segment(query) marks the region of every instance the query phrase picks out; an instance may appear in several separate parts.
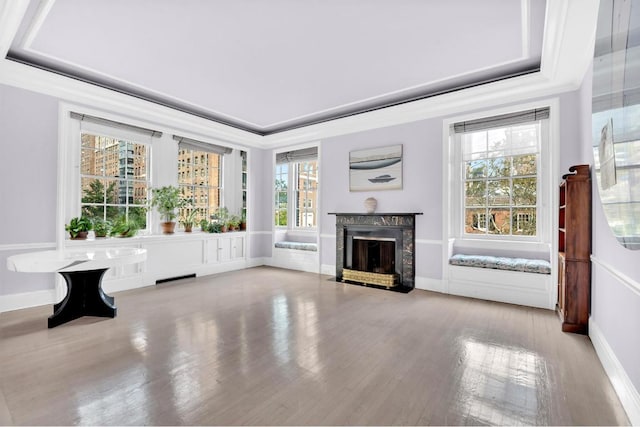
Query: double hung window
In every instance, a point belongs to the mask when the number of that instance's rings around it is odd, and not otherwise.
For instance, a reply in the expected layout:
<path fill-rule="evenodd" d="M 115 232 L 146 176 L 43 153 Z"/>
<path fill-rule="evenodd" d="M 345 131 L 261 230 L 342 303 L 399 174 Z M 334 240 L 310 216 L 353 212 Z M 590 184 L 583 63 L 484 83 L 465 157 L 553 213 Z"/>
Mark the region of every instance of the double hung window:
<path fill-rule="evenodd" d="M 137 139 L 135 135 L 113 129 L 101 129 L 101 126 L 92 126 L 88 122 L 81 126 L 80 139 L 80 209 L 82 215 L 93 220 L 99 219 L 114 222 L 122 219 L 135 222 L 140 229 L 147 229 L 147 209 L 150 184 L 150 163 L 151 147 L 144 137 Z"/>
<path fill-rule="evenodd" d="M 276 154 L 274 193 L 274 220 L 276 227 L 284 227 L 301 229 L 317 227 L 318 168 L 317 153 L 317 147 Z"/>
<path fill-rule="evenodd" d="M 195 210 L 195 222 L 199 223 L 203 219 L 210 220 L 221 205 L 222 195 L 222 183 L 223 155 L 230 153 L 231 149 L 178 136 L 174 136 L 175 140 L 179 141 L 178 162 L 178 183 L 183 199 L 188 201 L 187 205 L 180 209 L 179 217 L 184 218 Z"/>
<path fill-rule="evenodd" d="M 500 236 L 504 238 L 523 237 L 537 238 L 541 232 L 538 222 L 541 210 L 541 177 L 543 170 L 542 142 L 545 137 L 549 109 L 538 109 L 528 111 L 466 122 L 456 123 L 454 127 L 455 139 L 455 168 L 461 177 L 460 200 L 460 236 Z"/>

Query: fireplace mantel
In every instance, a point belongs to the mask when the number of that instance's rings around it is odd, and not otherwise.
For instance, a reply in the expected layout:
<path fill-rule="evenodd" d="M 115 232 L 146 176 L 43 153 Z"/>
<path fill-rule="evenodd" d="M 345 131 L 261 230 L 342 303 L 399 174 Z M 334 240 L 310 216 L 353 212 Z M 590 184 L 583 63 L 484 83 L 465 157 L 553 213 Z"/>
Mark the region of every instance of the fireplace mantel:
<path fill-rule="evenodd" d="M 395 271 L 398 281 L 397 286 L 382 286 L 396 291 L 407 292 L 413 289 L 415 285 L 415 256 L 414 252 L 415 230 L 415 216 L 423 214 L 419 212 L 413 213 L 408 212 L 396 213 L 377 212 L 373 213 L 345 213 L 337 212 L 328 215 L 336 215 L 336 281 L 344 281 L 343 272 L 352 273 L 351 261 L 352 249 L 352 243 L 354 236 L 375 240 L 376 236 L 386 240 L 390 238 L 396 242 L 396 254 Z M 359 284 L 376 285 L 365 281 Z M 350 284 L 353 279 L 349 279 Z"/>

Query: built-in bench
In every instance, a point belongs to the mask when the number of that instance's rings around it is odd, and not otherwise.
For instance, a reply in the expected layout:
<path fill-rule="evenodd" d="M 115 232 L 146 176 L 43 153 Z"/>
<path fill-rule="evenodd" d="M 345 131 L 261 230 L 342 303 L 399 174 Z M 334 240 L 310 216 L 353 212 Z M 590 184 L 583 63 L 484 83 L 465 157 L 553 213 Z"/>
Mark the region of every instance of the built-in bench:
<path fill-rule="evenodd" d="M 547 252 L 538 247 L 533 250 L 529 247 L 521 249 L 512 246 L 504 248 L 488 247 L 466 247 L 462 245 L 455 246 L 451 241 L 449 254 L 447 274 L 448 278 L 447 284 L 449 293 L 464 296 L 550 309 L 554 309 L 556 296 L 552 271 L 552 263 L 548 261 Z"/>
<path fill-rule="evenodd" d="M 492 269 L 513 271 L 544 274 L 551 274 L 551 265 L 549 261 L 538 259 L 518 258 L 484 255 L 457 254 L 450 257 L 449 262 L 452 265 L 471 267 L 488 268 Z"/>
<path fill-rule="evenodd" d="M 317 251 L 318 247 L 317 243 L 306 242 L 288 241 L 280 241 L 275 243 L 276 248 L 301 250 L 308 251 Z"/>
<path fill-rule="evenodd" d="M 274 239 L 272 255 L 269 265 L 277 267 L 319 273 L 319 249 L 317 232 L 309 230 L 283 230 L 277 229 L 274 234 Z"/>

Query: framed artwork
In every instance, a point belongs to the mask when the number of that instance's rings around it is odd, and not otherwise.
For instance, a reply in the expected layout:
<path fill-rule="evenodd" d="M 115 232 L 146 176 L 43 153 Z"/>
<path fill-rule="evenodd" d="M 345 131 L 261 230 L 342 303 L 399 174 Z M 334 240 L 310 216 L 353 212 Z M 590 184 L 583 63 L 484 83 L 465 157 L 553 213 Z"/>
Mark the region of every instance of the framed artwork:
<path fill-rule="evenodd" d="M 364 191 L 393 190 L 402 189 L 402 144 L 390 146 L 353 151 L 349 153 L 350 191 Z"/>

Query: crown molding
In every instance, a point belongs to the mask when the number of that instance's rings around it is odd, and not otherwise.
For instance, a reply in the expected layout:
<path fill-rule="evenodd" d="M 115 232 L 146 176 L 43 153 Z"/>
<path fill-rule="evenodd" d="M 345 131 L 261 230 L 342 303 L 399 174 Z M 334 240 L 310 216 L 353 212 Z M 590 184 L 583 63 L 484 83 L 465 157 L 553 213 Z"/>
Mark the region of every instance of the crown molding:
<path fill-rule="evenodd" d="M 552 95 L 578 89 L 592 60 L 599 0 L 556 0 L 547 2 L 547 6 L 541 64 L 541 71 L 453 92 L 287 131 L 262 136 L 98 86 L 5 59 L 9 48 L 28 6 L 28 0 L 0 2 L 0 55 L 0 83 L 18 87 L 56 97 L 63 101 L 95 106 L 118 113 L 204 134 L 216 139 L 252 147 L 267 149 L 310 141 L 458 113 Z"/>

